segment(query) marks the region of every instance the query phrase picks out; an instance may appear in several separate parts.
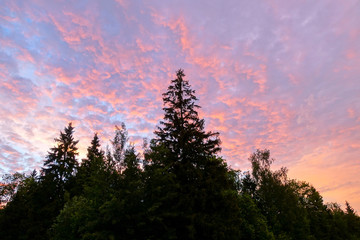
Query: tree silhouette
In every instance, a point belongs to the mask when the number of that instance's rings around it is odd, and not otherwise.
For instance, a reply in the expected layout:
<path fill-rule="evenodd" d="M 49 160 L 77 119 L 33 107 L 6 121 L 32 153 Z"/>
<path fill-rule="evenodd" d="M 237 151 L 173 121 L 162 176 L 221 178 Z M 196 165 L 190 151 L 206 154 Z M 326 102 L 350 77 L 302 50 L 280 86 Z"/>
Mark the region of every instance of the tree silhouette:
<path fill-rule="evenodd" d="M 183 70 L 179 69 L 176 73 L 176 79 L 172 80 L 167 90 L 163 95 L 165 117 L 155 132 L 156 136 L 151 145 L 151 151 L 147 153 L 147 158 L 152 163 L 145 168 L 147 179 L 145 191 L 152 219 L 156 219 L 151 226 L 157 228 L 159 232 L 166 232 L 165 235 L 154 235 L 154 240 L 159 238 L 166 239 L 172 238 L 185 239 L 221 239 L 225 237 L 232 238 L 238 235 L 240 223 L 236 185 L 231 171 L 223 160 L 216 155 L 220 150 L 220 140 L 217 132 L 205 132 L 204 127 L 204 119 L 200 119 L 197 110 L 201 107 L 196 104 L 197 98 L 188 81 L 184 79 L 185 75 Z"/>
<path fill-rule="evenodd" d="M 77 146 L 78 141 L 75 141 L 73 136 L 74 128 L 70 122 L 69 124 L 64 130 L 64 132 L 60 131 L 60 137 L 55 139 L 55 141 L 58 144 L 49 150 L 47 158 L 44 163 L 44 167 L 42 168 L 42 172 L 45 178 L 53 178 L 53 181 L 57 183 L 59 187 L 63 187 L 64 183 L 70 179 L 74 175 L 76 168 L 78 164 L 76 158 L 78 154 L 76 144 Z"/>
<path fill-rule="evenodd" d="M 197 99 L 195 95 L 195 91 L 191 89 L 191 87 L 188 81 L 184 79 L 185 75 L 183 70 L 179 69 L 176 73 L 176 79 L 172 80 L 167 92 L 163 94 L 163 99 L 165 107 L 163 109 L 165 112 L 164 120 L 160 122 L 160 125 L 155 132 L 157 136 L 156 140 L 157 142 L 165 145 L 174 155 L 179 161 L 191 161 L 195 163 L 198 156 L 210 156 L 220 151 L 220 140 L 218 137 L 219 133 L 207 132 L 204 131 L 204 119 L 200 119 L 198 115 L 197 109 L 201 107 L 196 104 Z"/>

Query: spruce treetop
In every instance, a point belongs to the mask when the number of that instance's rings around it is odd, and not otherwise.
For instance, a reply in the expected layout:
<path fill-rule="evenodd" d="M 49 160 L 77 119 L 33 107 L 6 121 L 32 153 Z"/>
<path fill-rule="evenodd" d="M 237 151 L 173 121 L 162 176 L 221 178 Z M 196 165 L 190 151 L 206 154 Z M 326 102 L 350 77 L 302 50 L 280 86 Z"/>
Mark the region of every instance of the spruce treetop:
<path fill-rule="evenodd" d="M 66 182 L 73 174 L 78 164 L 76 158 L 78 154 L 78 149 L 76 145 L 80 141 L 75 141 L 73 136 L 74 128 L 70 122 L 68 126 L 69 127 L 65 127 L 64 132 L 60 131 L 60 137 L 54 139 L 57 145 L 50 149 L 50 150 L 44 164 L 42 171 L 45 176 L 49 176 L 51 175 L 55 177 L 59 182 Z"/>
<path fill-rule="evenodd" d="M 100 140 L 97 133 L 95 133 L 93 138 L 91 142 L 91 146 L 88 147 L 87 152 L 88 150 L 87 157 L 88 159 L 101 158 L 105 157 L 104 156 L 104 152 L 100 149 Z"/>
<path fill-rule="evenodd" d="M 157 135 L 156 142 L 163 144 L 179 159 L 184 159 L 195 158 L 201 156 L 209 156 L 215 154 L 220 151 L 220 140 L 218 137 L 219 133 L 215 132 L 205 132 L 204 127 L 204 119 L 199 118 L 197 110 L 201 107 L 196 104 L 197 98 L 194 91 L 189 84 L 188 80 L 184 79 L 185 75 L 183 70 L 179 69 L 176 73 L 176 77 L 171 83 L 167 90 L 163 95 L 164 108 L 165 114 L 164 119 L 160 123 L 155 133 Z"/>

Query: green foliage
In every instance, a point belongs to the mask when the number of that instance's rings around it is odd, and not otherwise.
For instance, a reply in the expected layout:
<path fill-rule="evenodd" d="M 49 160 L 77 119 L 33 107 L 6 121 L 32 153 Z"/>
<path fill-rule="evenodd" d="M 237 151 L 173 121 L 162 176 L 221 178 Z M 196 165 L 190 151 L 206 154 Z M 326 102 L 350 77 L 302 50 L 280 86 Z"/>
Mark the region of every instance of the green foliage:
<path fill-rule="evenodd" d="M 269 239 L 275 239 L 273 234 L 270 230 L 265 217 L 257 206 L 255 202 L 251 197 L 251 196 L 246 193 L 239 196 L 239 207 L 241 212 L 241 216 L 243 220 L 241 223 L 241 235 L 242 239 L 257 239 L 262 240 Z"/>
<path fill-rule="evenodd" d="M 110 200 L 104 203 L 100 210 L 101 211 L 101 215 L 105 221 L 104 224 L 111 233 L 118 239 L 144 239 L 143 230 L 145 210 L 143 206 L 143 174 L 139 163 L 140 159 L 133 146 L 131 146 L 125 150 L 123 160 L 123 171 L 120 176 L 119 187 Z"/>
<path fill-rule="evenodd" d="M 312 186 L 309 183 L 288 179 L 286 167 L 273 172 L 270 168 L 274 160 L 270 158 L 270 150 L 264 150 L 258 150 L 250 156 L 249 160 L 252 165 L 252 174 L 247 173 L 243 174 L 241 184 L 241 192 L 245 195 L 251 196 L 264 217 L 265 216 L 270 230 L 274 233 L 276 239 L 359 239 L 360 236 L 357 229 L 360 225 L 358 221 L 359 217 L 355 215 L 352 208 L 347 203 L 347 211 L 345 214 L 338 204 L 331 204 L 325 205 L 319 192 Z"/>
<path fill-rule="evenodd" d="M 346 200 L 346 206 L 345 219 L 347 224 L 347 228 L 349 233 L 352 233 L 351 239 L 359 239 L 360 237 L 360 217 L 356 214 L 355 210 L 351 207 L 349 203 Z"/>
<path fill-rule="evenodd" d="M 307 218 L 307 214 L 305 209 L 299 205 L 299 198 L 291 186 L 292 186 L 291 181 L 288 180 L 287 175 L 287 169 L 285 168 L 275 171 L 271 171 L 270 167 L 274 160 L 270 158 L 270 150 L 257 150 L 249 159 L 252 165 L 252 180 L 249 176 L 245 177 L 244 186 L 253 188 L 251 189 L 244 189 L 244 193 L 253 193 L 253 197 L 262 213 L 266 218 L 271 230 L 277 239 L 307 239 L 310 235 L 309 222 Z"/>
<path fill-rule="evenodd" d="M 93 221 L 97 218 L 95 211 L 94 205 L 92 201 L 85 198 L 81 196 L 79 197 L 75 196 L 71 201 L 66 204 L 57 217 L 55 223 L 52 227 L 51 231 L 52 239 L 57 240 L 64 239 L 86 239 L 84 235 L 88 236 L 91 235 L 93 228 Z"/>
<path fill-rule="evenodd" d="M 103 196 L 104 192 L 107 188 L 106 183 L 107 177 L 110 173 L 106 169 L 105 155 L 104 151 L 100 149 L 100 141 L 96 133 L 89 147 L 88 146 L 87 153 L 87 158 L 83 160 L 81 166 L 78 167 L 77 172 L 76 178 L 77 186 L 76 190 L 77 190 L 76 194 L 79 195 L 82 193 L 87 196 L 97 197 L 98 195 L 99 197 Z"/>

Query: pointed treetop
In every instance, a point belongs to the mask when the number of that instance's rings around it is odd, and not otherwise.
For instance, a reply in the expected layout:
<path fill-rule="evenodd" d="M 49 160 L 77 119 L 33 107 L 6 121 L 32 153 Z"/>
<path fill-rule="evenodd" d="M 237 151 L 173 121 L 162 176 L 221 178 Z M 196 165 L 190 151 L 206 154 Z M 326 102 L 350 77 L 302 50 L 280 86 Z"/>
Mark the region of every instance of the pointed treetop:
<path fill-rule="evenodd" d="M 87 157 L 88 159 L 97 158 L 103 158 L 104 156 L 104 150 L 103 152 L 100 148 L 100 140 L 97 133 L 95 133 L 93 138 L 91 142 L 91 146 L 88 147 L 87 152 L 88 150 Z"/>
<path fill-rule="evenodd" d="M 64 132 L 60 131 L 60 137 L 54 139 L 57 145 L 51 148 L 45 161 L 42 171 L 45 176 L 53 176 L 56 180 L 60 182 L 64 182 L 68 180 L 74 173 L 78 164 L 76 158 L 78 154 L 78 149 L 76 145 L 80 141 L 75 141 L 73 136 L 74 128 L 71 122 L 65 127 Z"/>
<path fill-rule="evenodd" d="M 204 131 L 204 119 L 200 119 L 198 115 L 197 109 L 201 107 L 196 104 L 198 100 L 195 95 L 195 91 L 191 87 L 188 80 L 184 79 L 185 75 L 183 70 L 179 69 L 176 73 L 176 79 L 172 80 L 167 92 L 163 93 L 164 109 L 165 113 L 164 120 L 160 122 L 160 125 L 155 132 L 157 136 L 156 140 L 157 142 L 165 145 L 175 156 L 186 159 L 193 158 L 197 156 L 208 156 L 216 153 L 220 151 L 220 140 L 218 137 L 219 133 L 207 132 Z"/>

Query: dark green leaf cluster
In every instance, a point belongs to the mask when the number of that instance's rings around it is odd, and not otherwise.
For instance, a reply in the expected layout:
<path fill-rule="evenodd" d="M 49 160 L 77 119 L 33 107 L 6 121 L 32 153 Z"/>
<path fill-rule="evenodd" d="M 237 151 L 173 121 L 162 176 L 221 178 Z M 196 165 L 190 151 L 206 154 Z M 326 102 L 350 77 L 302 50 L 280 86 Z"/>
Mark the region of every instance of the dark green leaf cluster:
<path fill-rule="evenodd" d="M 87 156 L 79 164 L 77 148 L 78 141 L 74 140 L 74 127 L 70 123 L 55 141 L 55 146 L 51 148 L 40 172 L 35 171 L 29 175 L 17 173 L 5 176 L 0 186 L 0 239 L 7 239 L 206 239 L 360 239 L 360 219 L 350 204 L 346 202 L 346 211 L 342 210 L 338 204 L 324 204 L 320 193 L 309 183 L 288 179 L 286 167 L 276 171 L 271 170 L 272 159 L 268 150 L 258 150 L 248 158 L 252 165 L 252 173 L 236 171 L 227 166 L 226 161 L 216 154 L 220 151 L 220 140 L 217 133 L 204 131 L 204 120 L 198 116 L 195 93 L 185 78 L 184 72 L 180 69 L 176 74 L 176 79 L 172 80 L 167 92 L 163 94 L 165 116 L 155 132 L 156 137 L 145 147 L 142 155 L 136 152 L 134 145 L 128 143 L 128 133 L 124 124 L 116 128 L 113 140 L 104 152 L 101 148 L 99 136 L 95 134 L 87 150 Z"/>
<path fill-rule="evenodd" d="M 341 209 L 338 204 L 324 204 L 323 199 L 319 192 L 312 186 L 306 182 L 294 180 L 287 177 L 287 168 L 282 168 L 274 172 L 270 168 L 274 160 L 270 158 L 270 150 L 258 150 L 251 155 L 249 159 L 252 165 L 252 173 L 246 172 L 242 174 L 240 188 L 241 194 L 250 196 L 252 198 L 260 212 L 265 218 L 270 231 L 273 233 L 276 239 L 360 239 L 360 217 L 356 215 L 350 205 L 346 201 L 346 213 Z"/>

